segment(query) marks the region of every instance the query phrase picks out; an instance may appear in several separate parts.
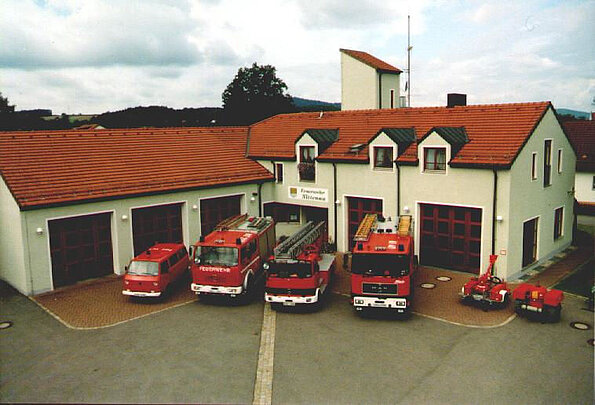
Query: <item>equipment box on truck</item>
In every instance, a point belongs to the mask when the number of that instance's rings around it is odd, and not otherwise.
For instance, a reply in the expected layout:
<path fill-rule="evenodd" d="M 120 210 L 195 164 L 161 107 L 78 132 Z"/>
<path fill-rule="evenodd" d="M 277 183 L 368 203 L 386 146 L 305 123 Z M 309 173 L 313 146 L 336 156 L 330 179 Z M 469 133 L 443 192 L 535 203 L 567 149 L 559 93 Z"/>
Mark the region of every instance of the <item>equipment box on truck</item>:
<path fill-rule="evenodd" d="M 270 302 L 273 309 L 277 309 L 281 306 L 293 306 L 300 304 L 319 305 L 323 295 L 331 291 L 329 287 L 335 268 L 335 255 L 321 253 L 325 231 L 325 222 L 317 223 L 310 221 L 281 243 L 274 250 L 274 254 L 264 266 L 267 271 L 267 278 L 265 290 L 265 301 Z"/>
<path fill-rule="evenodd" d="M 171 290 L 173 283 L 182 278 L 187 272 L 190 264 L 186 248 L 183 244 L 167 243 L 163 243 L 154 245 L 134 258 L 126 268 L 126 273 L 124 277 L 122 294 L 130 296 L 143 297 L 159 297 L 167 291 Z"/>
<path fill-rule="evenodd" d="M 198 242 L 191 248 L 193 257 L 191 290 L 200 295 L 215 295 L 235 297 L 240 296 L 250 296 L 258 282 L 263 278 L 264 272 L 262 265 L 265 259 L 270 256 L 276 242 L 274 221 L 268 217 L 249 217 L 246 214 L 226 219 L 216 226 L 215 230 L 206 236 L 201 236 Z"/>
<path fill-rule="evenodd" d="M 401 216 L 398 226 L 390 219 L 386 221 L 374 214 L 366 214 L 359 226 L 354 238 L 355 244 L 352 254 L 351 274 L 351 289 L 352 303 L 357 311 L 362 311 L 369 308 L 382 308 L 400 313 L 406 312 L 410 309 L 412 296 L 414 288 L 412 280 L 417 269 L 417 258 L 414 254 L 413 238 L 410 234 L 411 216 Z"/>

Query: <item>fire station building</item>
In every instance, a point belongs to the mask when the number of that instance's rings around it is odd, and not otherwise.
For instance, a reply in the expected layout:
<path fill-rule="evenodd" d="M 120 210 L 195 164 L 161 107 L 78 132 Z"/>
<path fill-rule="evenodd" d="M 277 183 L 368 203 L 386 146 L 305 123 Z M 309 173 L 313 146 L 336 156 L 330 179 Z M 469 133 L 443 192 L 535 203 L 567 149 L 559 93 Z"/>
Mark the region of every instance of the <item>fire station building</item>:
<path fill-rule="evenodd" d="M 191 244 L 223 218 L 240 213 L 274 216 L 279 238 L 309 220 L 326 220 L 329 241 L 341 252 L 349 252 L 357 225 L 366 213 L 378 213 L 390 218 L 405 214 L 413 217 L 415 250 L 422 264 L 476 273 L 487 266 L 489 254 L 498 254 L 497 275 L 513 279 L 568 247 L 572 239 L 576 155 L 549 102 L 412 108 L 394 108 L 400 95 L 390 87 L 401 71 L 365 53 L 342 50 L 343 77 L 350 81 L 367 80 L 376 93 L 367 96 L 371 109 L 277 115 L 249 127 L 13 132 L 0 132 L 0 277 L 26 295 L 36 294 L 89 278 L 122 273 L 131 258 L 157 241 Z M 358 91 L 344 91 L 344 97 L 357 97 Z M 343 105 L 363 105 L 343 99 Z"/>

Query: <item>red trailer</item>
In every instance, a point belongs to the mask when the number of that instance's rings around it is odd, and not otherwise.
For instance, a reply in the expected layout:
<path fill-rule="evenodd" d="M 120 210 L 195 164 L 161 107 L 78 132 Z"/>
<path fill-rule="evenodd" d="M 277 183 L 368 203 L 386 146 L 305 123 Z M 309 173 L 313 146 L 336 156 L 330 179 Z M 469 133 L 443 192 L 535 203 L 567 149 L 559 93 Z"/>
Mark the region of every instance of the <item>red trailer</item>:
<path fill-rule="evenodd" d="M 462 287 L 461 296 L 463 303 L 479 302 L 485 310 L 490 307 L 494 306 L 502 308 L 507 305 L 510 293 L 506 283 L 498 277 L 494 275 L 494 265 L 498 256 L 496 255 L 490 255 L 490 262 L 486 272 L 478 277 L 473 277 Z"/>
<path fill-rule="evenodd" d="M 537 285 L 522 283 L 512 293 L 516 313 L 520 316 L 524 315 L 528 317 L 534 316 L 545 322 L 557 322 L 560 320 L 562 307 L 561 303 L 564 297 L 563 292 L 559 290 L 551 289 Z"/>

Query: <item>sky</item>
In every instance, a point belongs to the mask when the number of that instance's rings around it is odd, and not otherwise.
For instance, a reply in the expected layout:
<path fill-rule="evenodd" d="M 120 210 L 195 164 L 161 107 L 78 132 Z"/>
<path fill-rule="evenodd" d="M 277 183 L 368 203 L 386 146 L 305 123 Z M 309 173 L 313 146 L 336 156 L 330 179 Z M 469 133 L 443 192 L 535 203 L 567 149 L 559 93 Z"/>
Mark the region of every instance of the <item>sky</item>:
<path fill-rule="evenodd" d="M 340 48 L 365 51 L 403 70 L 407 68 L 407 15 L 411 20 L 411 107 L 445 105 L 447 92 L 466 93 L 468 104 L 551 101 L 555 108 L 595 111 L 595 0 L 548 1 L 544 0 L 489 0 L 485 1 L 441 0 L 392 1 L 364 0 L 1 0 L 0 5 L 0 91 L 17 110 L 41 108 L 52 110 L 54 114 L 94 114 L 139 106 L 161 105 L 176 108 L 222 106 L 221 94 L 240 68 L 255 63 L 273 65 L 293 96 L 339 103 L 341 96 Z M 408 76 L 402 73 L 400 86 L 403 90 Z"/>

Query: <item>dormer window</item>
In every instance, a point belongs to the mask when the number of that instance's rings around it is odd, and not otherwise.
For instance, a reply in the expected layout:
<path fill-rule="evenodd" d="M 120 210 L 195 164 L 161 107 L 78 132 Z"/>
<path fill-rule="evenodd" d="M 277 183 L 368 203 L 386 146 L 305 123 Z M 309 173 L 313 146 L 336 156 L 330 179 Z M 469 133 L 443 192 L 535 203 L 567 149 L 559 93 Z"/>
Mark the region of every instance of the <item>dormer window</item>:
<path fill-rule="evenodd" d="M 378 146 L 373 148 L 374 153 L 374 168 L 389 168 L 389 169 L 393 167 L 393 147 L 384 147 Z"/>
<path fill-rule="evenodd" d="M 439 147 L 441 148 L 424 148 L 424 171 L 441 172 L 446 171 L 446 148 Z"/>
<path fill-rule="evenodd" d="M 315 156 L 315 146 L 299 146 L 300 156 L 298 166 L 299 177 L 300 181 L 315 181 L 315 164 L 314 160 Z"/>

